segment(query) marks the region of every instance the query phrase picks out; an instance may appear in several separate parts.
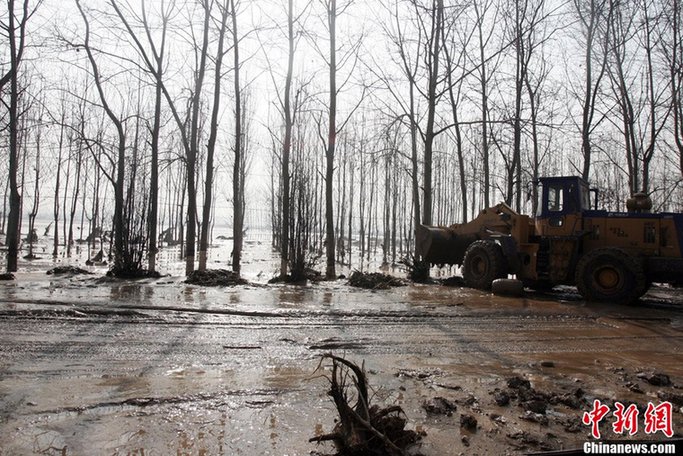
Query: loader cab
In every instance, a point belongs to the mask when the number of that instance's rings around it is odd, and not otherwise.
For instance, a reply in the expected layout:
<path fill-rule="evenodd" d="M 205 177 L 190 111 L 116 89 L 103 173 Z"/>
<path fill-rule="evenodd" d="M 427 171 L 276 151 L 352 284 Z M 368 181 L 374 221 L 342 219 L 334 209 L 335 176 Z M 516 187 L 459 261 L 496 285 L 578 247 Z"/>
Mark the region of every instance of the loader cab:
<path fill-rule="evenodd" d="M 580 218 L 583 211 L 590 209 L 590 189 L 588 183 L 580 177 L 570 176 L 572 177 L 546 177 L 538 179 L 542 188 L 539 194 L 541 200 L 536 215 L 537 227 L 542 234 L 559 236 L 570 235 L 575 228 L 575 222 Z"/>
<path fill-rule="evenodd" d="M 545 177 L 539 179 L 542 189 L 539 193 L 541 199 L 538 209 L 537 218 L 551 218 L 560 215 L 565 215 L 579 212 L 590 209 L 590 191 L 588 183 L 580 177 Z"/>

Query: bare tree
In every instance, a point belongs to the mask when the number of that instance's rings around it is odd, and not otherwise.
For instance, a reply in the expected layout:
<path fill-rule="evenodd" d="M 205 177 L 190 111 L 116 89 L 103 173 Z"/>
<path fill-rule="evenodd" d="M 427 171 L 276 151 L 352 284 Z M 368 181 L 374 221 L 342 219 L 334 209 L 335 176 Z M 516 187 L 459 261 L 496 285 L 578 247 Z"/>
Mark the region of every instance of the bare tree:
<path fill-rule="evenodd" d="M 444 28 L 444 9 L 443 0 L 432 0 L 429 12 L 430 24 L 426 42 L 430 47 L 425 54 L 425 65 L 428 77 L 428 84 L 426 96 L 427 106 L 427 119 L 424 134 L 424 143 L 423 182 L 424 194 L 422 224 L 432 225 L 433 194 L 432 185 L 432 167 L 434 138 L 439 133 L 435 131 L 436 108 L 442 93 L 437 90 L 440 79 L 439 69 L 442 44 L 442 36 Z"/>
<path fill-rule="evenodd" d="M 452 15 L 449 25 L 449 29 L 445 34 L 444 54 L 445 58 L 447 79 L 446 80 L 452 118 L 453 123 L 452 134 L 455 145 L 458 167 L 461 204 L 461 222 L 466 223 L 468 219 L 467 215 L 468 205 L 468 189 L 465 165 L 465 152 L 463 142 L 463 136 L 459 113 L 461 103 L 463 84 L 468 71 L 465 65 L 466 55 L 468 45 L 475 30 L 467 30 L 467 25 L 461 19 L 460 15 Z M 460 68 L 461 72 L 460 77 L 454 79 L 453 74 Z M 456 33 L 459 29 L 461 33 Z"/>
<path fill-rule="evenodd" d="M 612 20 L 613 0 L 573 0 L 574 5 L 584 37 L 584 88 L 583 92 L 577 95 L 582 105 L 582 119 L 580 130 L 582 141 L 582 156 L 583 160 L 582 177 L 588 181 L 590 175 L 592 152 L 591 134 L 596 125 L 595 117 L 600 86 L 607 68 L 608 51 L 610 44 L 610 29 L 608 25 Z M 597 62 L 597 74 L 594 74 L 594 66 Z"/>
<path fill-rule="evenodd" d="M 483 203 L 484 207 L 490 207 L 490 190 L 491 188 L 490 177 L 489 124 L 489 88 L 488 59 L 486 56 L 486 50 L 493 33 L 493 28 L 487 35 L 485 31 L 485 23 L 489 9 L 493 7 L 492 0 L 484 0 L 480 5 L 478 0 L 473 3 L 475 15 L 475 21 L 478 41 L 479 61 L 477 62 L 478 74 L 481 96 L 481 144 L 483 167 L 483 193 L 484 199 Z M 487 19 L 493 23 L 496 23 L 497 10 L 494 17 Z"/>
<path fill-rule="evenodd" d="M 186 260 L 186 276 L 194 271 L 196 232 L 197 198 L 196 194 L 197 186 L 196 182 L 197 160 L 199 149 L 199 124 L 201 96 L 206 72 L 206 63 L 208 55 L 209 33 L 212 0 L 204 0 L 200 2 L 204 12 L 202 39 L 194 81 L 193 91 L 191 99 L 191 112 L 189 129 L 190 139 L 185 160 L 187 168 L 187 185 L 188 199 L 185 256 Z"/>
<path fill-rule="evenodd" d="M 109 103 L 105 94 L 99 69 L 90 44 L 90 22 L 88 17 L 81 5 L 80 0 L 75 0 L 76 5 L 83 20 L 85 26 L 84 43 L 78 47 L 85 50 L 91 69 L 94 83 L 98 93 L 101 105 L 107 116 L 116 129 L 117 139 L 116 174 L 108 176 L 114 188 L 114 198 L 115 202 L 114 215 L 114 249 L 115 253 L 114 262 L 114 272 L 121 272 L 130 268 L 130 258 L 128 258 L 128 246 L 124 245 L 128 237 L 124 215 L 125 160 L 126 152 L 126 135 L 123 121 L 113 110 Z"/>
<path fill-rule="evenodd" d="M 21 12 L 17 13 L 15 0 L 7 0 L 7 22 L 0 25 L 9 42 L 10 64 L 8 71 L 0 76 L 0 93 L 6 84 L 10 84 L 9 97 L 9 185 L 10 194 L 9 203 L 10 208 L 7 224 L 7 231 L 6 244 L 8 248 L 7 259 L 7 272 L 13 272 L 17 270 L 18 249 L 20 233 L 21 196 L 17 179 L 18 171 L 18 161 L 20 145 L 18 140 L 20 116 L 19 105 L 20 90 L 19 83 L 20 70 L 26 46 L 27 24 L 30 19 L 42 2 L 38 0 L 32 8 L 29 0 L 24 0 L 19 4 Z"/>
<path fill-rule="evenodd" d="M 33 163 L 34 172 L 33 203 L 29 214 L 27 239 L 29 246 L 29 253 L 23 258 L 30 259 L 36 259 L 37 257 L 34 253 L 34 244 L 37 240 L 35 222 L 38 212 L 40 201 L 40 166 L 41 156 L 42 130 L 42 119 L 39 119 L 35 136 L 36 146 L 35 155 L 35 159 Z M 26 155 L 23 160 L 29 160 Z"/>
<path fill-rule="evenodd" d="M 613 9 L 613 19 L 610 24 L 612 38 L 611 57 L 608 72 L 612 85 L 612 89 L 621 118 L 621 128 L 626 154 L 630 193 L 650 192 L 650 168 L 655 152 L 659 135 L 664 128 L 671 108 L 666 95 L 670 92 L 665 84 L 658 84 L 655 77 L 658 70 L 653 59 L 655 48 L 663 37 L 659 31 L 660 14 L 652 9 L 654 5 L 650 0 L 643 0 L 642 2 L 626 3 L 615 2 Z"/>
<path fill-rule="evenodd" d="M 401 15 L 400 0 L 396 0 L 393 7 L 386 7 L 393 19 L 386 24 L 382 24 L 385 34 L 389 40 L 391 45 L 397 52 L 389 55 L 399 55 L 394 62 L 399 68 L 401 75 L 407 83 L 407 100 L 403 97 L 404 91 L 400 82 L 396 83 L 393 77 L 386 72 L 382 71 L 383 65 L 378 62 L 372 62 L 371 70 L 379 79 L 384 87 L 389 93 L 393 101 L 398 107 L 398 113 L 391 103 L 385 107 L 390 111 L 389 116 L 408 125 L 410 136 L 410 170 L 411 182 L 413 231 L 419 226 L 422 216 L 420 197 L 420 171 L 418 151 L 418 137 L 420 133 L 419 118 L 417 110 L 418 75 L 420 67 L 420 62 L 425 48 L 423 30 L 420 26 L 415 29 L 416 36 L 409 37 L 409 23 Z"/>
<path fill-rule="evenodd" d="M 288 60 L 284 91 L 282 98 L 283 102 L 284 126 L 284 138 L 282 144 L 281 170 L 282 182 L 282 234 L 280 243 L 281 249 L 281 267 L 280 272 L 282 277 L 285 277 L 287 273 L 289 257 L 289 240 L 290 194 L 290 157 L 292 142 L 292 131 L 296 113 L 292 111 L 291 94 L 293 71 L 293 64 L 295 48 L 294 25 L 294 15 L 293 0 L 289 0 L 287 14 L 287 26 Z"/>
<path fill-rule="evenodd" d="M 152 56 L 153 62 L 156 66 L 156 74 L 160 76 L 155 79 L 154 114 L 153 123 L 150 129 L 151 139 L 150 145 L 151 149 L 150 192 L 148 226 L 149 239 L 148 256 L 148 269 L 156 272 L 156 261 L 158 250 L 158 215 L 159 193 L 159 162 L 160 140 L 163 88 L 161 81 L 161 76 L 164 71 L 164 58 L 166 50 L 166 38 L 170 14 L 174 7 L 174 1 L 172 0 L 166 8 L 165 0 L 161 0 L 161 12 L 160 43 L 157 51 L 152 37 L 144 1 L 141 1 L 143 23 L 148 42 L 153 51 Z"/>
<path fill-rule="evenodd" d="M 325 243 L 326 255 L 326 279 L 332 279 L 336 278 L 336 262 L 334 208 L 334 178 L 336 143 L 337 137 L 346 125 L 355 111 L 360 105 L 364 96 L 364 91 L 355 107 L 351 111 L 344 121 L 338 122 L 337 118 L 338 112 L 337 102 L 338 96 L 348 78 L 339 86 L 337 82 L 337 72 L 344 63 L 351 61 L 352 67 L 349 72 L 351 76 L 358 60 L 358 51 L 362 37 L 345 49 L 338 62 L 338 53 L 341 48 L 337 35 L 337 20 L 354 3 L 350 0 L 338 7 L 336 0 L 322 0 L 325 11 L 325 22 L 329 38 L 329 52 L 326 57 L 324 52 L 318 48 L 319 53 L 325 58 L 328 69 L 328 110 L 327 135 L 322 138 L 325 149 Z M 317 47 L 315 37 L 313 43 Z M 321 119 L 318 120 L 320 130 Z"/>
<path fill-rule="evenodd" d="M 118 4 L 117 0 L 110 0 L 110 2 L 135 45 L 139 54 L 142 58 L 144 65 L 160 88 L 170 109 L 180 134 L 186 168 L 182 175 L 186 185 L 187 206 L 186 219 L 185 250 L 186 276 L 194 270 L 195 256 L 197 201 L 196 189 L 197 159 L 199 147 L 199 123 L 201 94 L 205 76 L 209 37 L 209 25 L 213 1 L 205 0 L 199 3 L 203 11 L 202 30 L 202 41 L 199 49 L 195 49 L 198 53 L 187 122 L 182 119 L 174 101 L 163 78 L 163 74 L 157 65 L 153 62 L 152 57 L 158 62 L 161 54 L 151 38 L 150 25 L 144 17 L 143 24 L 149 40 L 149 51 L 140 40 Z M 163 19 L 167 21 L 174 9 L 174 2 L 170 2 Z"/>
<path fill-rule="evenodd" d="M 220 109 L 222 66 L 224 54 L 224 44 L 228 18 L 234 14 L 234 3 L 230 0 L 230 7 L 226 4 L 219 6 L 220 14 L 220 20 L 218 28 L 218 35 L 217 48 L 214 69 L 214 92 L 207 148 L 204 189 L 204 198 L 200 236 L 199 251 L 199 263 L 198 268 L 201 272 L 206 269 L 208 244 L 213 196 L 214 174 L 214 157 L 216 142 L 218 134 L 218 121 Z M 234 47 L 237 55 L 237 42 Z"/>
<path fill-rule="evenodd" d="M 681 0 L 667 0 L 662 8 L 664 16 L 662 23 L 662 28 L 670 33 L 670 39 L 660 41 L 660 51 L 664 56 L 667 67 L 668 84 L 671 92 L 672 130 L 678 155 L 680 172 L 683 176 L 683 34 L 681 30 L 683 22 L 683 8 Z"/>
<path fill-rule="evenodd" d="M 245 168 L 246 158 L 244 154 L 246 147 L 243 121 L 242 90 L 240 79 L 240 69 L 241 63 L 239 49 L 239 37 L 237 25 L 236 0 L 230 0 L 230 12 L 232 23 L 233 53 L 234 93 L 235 133 L 233 172 L 233 242 L 232 263 L 233 271 L 239 273 L 241 269 L 241 260 L 244 232 L 244 215 L 245 203 L 244 198 L 245 180 Z"/>
<path fill-rule="evenodd" d="M 53 235 L 53 249 L 52 256 L 57 258 L 59 249 L 59 226 L 60 204 L 60 185 L 62 170 L 64 150 L 64 145 L 66 129 L 66 117 L 67 113 L 66 106 L 66 100 L 62 98 L 60 106 L 61 109 L 59 122 L 58 123 L 60 130 L 58 142 L 58 151 L 55 181 L 55 187 L 53 205 L 54 226 Z"/>

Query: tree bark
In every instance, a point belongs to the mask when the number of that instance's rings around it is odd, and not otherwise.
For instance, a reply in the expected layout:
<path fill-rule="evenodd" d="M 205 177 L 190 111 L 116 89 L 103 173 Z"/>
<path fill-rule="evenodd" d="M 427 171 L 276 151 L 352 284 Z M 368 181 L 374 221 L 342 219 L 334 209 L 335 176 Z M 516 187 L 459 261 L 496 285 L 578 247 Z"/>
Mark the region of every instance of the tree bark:
<path fill-rule="evenodd" d="M 214 73 L 214 92 L 206 159 L 206 166 L 204 188 L 204 199 L 202 211 L 202 218 L 200 234 L 199 251 L 199 260 L 198 269 L 202 271 L 206 270 L 207 264 L 208 244 L 211 221 L 211 210 L 213 197 L 214 165 L 214 157 L 218 131 L 218 119 L 220 110 L 221 80 L 222 65 L 224 54 L 224 42 L 227 25 L 227 21 L 229 14 L 229 10 L 227 5 L 223 5 L 221 13 L 221 20 L 220 24 Z M 236 118 L 236 123 L 240 122 Z"/>
<path fill-rule="evenodd" d="M 290 172 L 289 168 L 292 137 L 293 119 L 291 104 L 291 89 L 293 74 L 294 44 L 294 30 L 293 23 L 294 19 L 293 0 L 288 0 L 288 17 L 287 21 L 288 31 L 288 62 L 287 73 L 285 83 L 283 107 L 285 120 L 285 129 L 282 154 L 281 172 L 282 184 L 282 212 L 280 249 L 281 257 L 281 263 L 280 274 L 283 279 L 287 275 L 289 256 L 289 246 L 290 204 Z"/>
<path fill-rule="evenodd" d="M 424 192 L 423 211 L 422 224 L 431 226 L 432 222 L 433 199 L 432 178 L 433 143 L 435 136 L 435 120 L 436 108 L 438 101 L 437 87 L 439 76 L 439 68 L 441 41 L 441 35 L 443 31 L 443 0 L 433 0 L 431 14 L 432 24 L 429 56 L 428 73 L 429 75 L 427 97 L 427 121 L 425 130 L 424 141 L 423 184 Z"/>
<path fill-rule="evenodd" d="M 128 236 L 124 219 L 124 209 L 125 163 L 126 137 L 122 122 L 113 111 L 106 100 L 100 77 L 99 70 L 90 46 L 90 27 L 88 18 L 82 8 L 79 0 L 74 0 L 85 23 L 84 49 L 93 71 L 93 79 L 104 110 L 116 129 L 118 141 L 117 146 L 116 178 L 112 180 L 115 196 L 114 221 L 114 271 L 122 271 L 130 266 L 130 258 L 128 249 L 125 244 Z"/>
<path fill-rule="evenodd" d="M 187 194 L 188 200 L 187 209 L 185 249 L 186 275 L 190 275 L 194 271 L 195 263 L 196 237 L 197 197 L 196 193 L 197 187 L 196 181 L 197 161 L 199 146 L 199 115 L 201 96 L 206 69 L 207 52 L 209 39 L 210 4 L 208 0 L 203 0 L 202 5 L 204 9 L 203 35 L 198 67 L 196 73 L 192 102 L 189 149 L 186 159 L 187 173 Z"/>
<path fill-rule="evenodd" d="M 334 160 L 336 141 L 337 90 L 336 77 L 337 68 L 336 55 L 336 19 L 337 15 L 336 0 L 329 0 L 327 12 L 328 26 L 330 39 L 329 44 L 330 57 L 329 62 L 329 111 L 325 174 L 325 221 L 326 243 L 326 279 L 331 280 L 336 278 L 335 257 L 335 251 L 333 186 Z"/>
<path fill-rule="evenodd" d="M 230 0 L 230 7 L 232 23 L 232 27 L 234 67 L 235 127 L 235 145 L 233 171 L 233 238 L 232 267 L 233 271 L 239 274 L 241 269 L 241 256 L 243 244 L 244 228 L 244 184 L 243 165 L 245 158 L 243 154 L 245 148 L 243 144 L 242 107 L 241 95 L 240 70 L 239 39 L 237 25 L 237 16 L 235 0 Z"/>
<path fill-rule="evenodd" d="M 9 181 L 10 193 L 9 204 L 10 208 L 7 229 L 6 244 L 8 248 L 7 261 L 7 272 L 17 272 L 20 228 L 21 197 L 17 180 L 18 169 L 19 145 L 18 137 L 19 127 L 19 86 L 18 82 L 19 68 L 24 46 L 25 28 L 28 11 L 29 0 L 23 0 L 23 19 L 18 26 L 20 37 L 17 43 L 17 25 L 15 21 L 15 0 L 8 0 L 8 30 L 10 53 L 9 81 L 10 85 L 9 122 Z"/>

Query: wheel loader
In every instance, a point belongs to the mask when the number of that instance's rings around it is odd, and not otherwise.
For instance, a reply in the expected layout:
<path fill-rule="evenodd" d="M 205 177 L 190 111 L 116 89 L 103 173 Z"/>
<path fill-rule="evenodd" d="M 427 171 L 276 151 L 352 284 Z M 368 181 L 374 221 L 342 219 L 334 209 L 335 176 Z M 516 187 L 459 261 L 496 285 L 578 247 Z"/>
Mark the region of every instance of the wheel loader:
<path fill-rule="evenodd" d="M 419 226 L 416 232 L 417 252 L 421 259 L 433 265 L 460 265 L 465 284 L 473 288 L 490 289 L 494 280 L 514 275 L 527 287 L 535 289 L 549 289 L 559 284 L 574 285 L 586 300 L 630 303 L 641 297 L 653 282 L 683 284 L 683 213 L 651 213 L 652 203 L 647 195 L 637 194 L 627 201 L 627 212 L 613 212 L 591 208 L 591 194 L 597 201 L 597 190 L 591 189 L 586 181 L 579 177 L 541 177 L 538 211 L 535 217 L 519 214 L 504 203 L 483 210 L 471 222 L 447 226 Z"/>

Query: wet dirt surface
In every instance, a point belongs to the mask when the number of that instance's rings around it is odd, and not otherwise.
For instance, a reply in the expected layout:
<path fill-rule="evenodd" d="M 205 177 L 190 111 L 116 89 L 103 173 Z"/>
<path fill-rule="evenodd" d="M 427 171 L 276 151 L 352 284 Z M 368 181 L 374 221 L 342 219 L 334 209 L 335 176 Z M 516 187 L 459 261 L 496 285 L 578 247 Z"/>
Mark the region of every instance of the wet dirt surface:
<path fill-rule="evenodd" d="M 587 304 L 570 287 L 548 294 L 528 294 L 522 298 L 504 298 L 474 290 L 433 285 L 415 285 L 380 291 L 354 289 L 343 280 L 307 286 L 257 285 L 222 288 L 205 288 L 184 284 L 179 276 L 133 282 L 104 279 L 99 276 L 48 277 L 42 272 L 17 273 L 17 281 L 0 284 L 0 455 L 43 454 L 68 455 L 112 454 L 131 455 L 307 455 L 316 451 L 332 453 L 331 447 L 308 443 L 309 437 L 331 431 L 336 413 L 327 395 L 328 381 L 316 371 L 322 353 L 331 352 L 365 364 L 376 403 L 403 406 L 411 427 L 427 434 L 418 450 L 425 455 L 478 454 L 517 454 L 545 449 L 577 448 L 589 439 L 589 428 L 580 423 L 583 410 L 548 402 L 544 420 L 529 414 L 514 398 L 509 405 L 496 405 L 497 393 L 510 392 L 506 381 L 514 375 L 529 380 L 533 389 L 552 395 L 574 394 L 579 387 L 588 403 L 594 398 L 643 405 L 659 402 L 658 391 L 683 396 L 683 315 L 681 289 L 657 288 L 634 306 Z M 440 396 L 458 406 L 451 416 L 428 413 L 422 404 Z M 673 385 L 656 387 L 637 374 L 667 373 Z M 681 404 L 674 406 L 674 432 L 683 429 Z M 463 415 L 475 417 L 478 426 L 472 431 L 460 426 Z M 611 433 L 607 422 L 603 432 Z"/>

